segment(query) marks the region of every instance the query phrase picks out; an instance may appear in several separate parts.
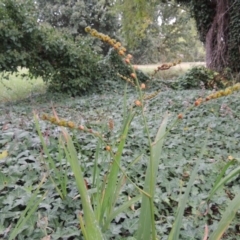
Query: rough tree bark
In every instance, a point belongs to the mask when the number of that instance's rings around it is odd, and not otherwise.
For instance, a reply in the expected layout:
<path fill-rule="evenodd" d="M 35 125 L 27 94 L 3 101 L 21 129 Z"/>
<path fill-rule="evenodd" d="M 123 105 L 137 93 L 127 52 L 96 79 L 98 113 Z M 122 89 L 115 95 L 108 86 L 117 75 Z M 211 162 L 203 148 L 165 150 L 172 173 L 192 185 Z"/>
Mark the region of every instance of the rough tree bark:
<path fill-rule="evenodd" d="M 205 45 L 206 49 L 206 63 L 208 68 L 221 72 L 223 72 L 230 69 L 232 73 L 240 73 L 240 24 L 239 18 L 240 12 L 240 0 L 174 0 L 181 4 L 184 4 L 189 7 L 192 16 L 196 21 L 196 26 L 199 33 L 200 39 Z"/>
<path fill-rule="evenodd" d="M 228 58 L 229 60 L 228 51 L 228 44 L 229 35 L 228 37 L 229 29 L 229 21 L 230 19 L 229 14 L 229 10 L 230 0 L 214 0 L 216 1 L 212 1 L 213 7 L 215 7 L 215 16 L 213 17 L 213 21 L 210 28 L 207 33 L 206 38 L 205 46 L 206 48 L 206 63 L 207 67 L 218 71 L 222 71 L 223 69 L 229 65 Z"/>

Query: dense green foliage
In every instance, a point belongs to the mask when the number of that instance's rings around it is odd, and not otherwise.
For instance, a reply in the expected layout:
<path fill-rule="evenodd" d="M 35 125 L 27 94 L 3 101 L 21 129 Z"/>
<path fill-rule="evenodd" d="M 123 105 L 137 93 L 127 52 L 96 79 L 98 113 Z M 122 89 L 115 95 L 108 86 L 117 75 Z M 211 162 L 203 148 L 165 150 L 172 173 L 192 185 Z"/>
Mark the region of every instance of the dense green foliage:
<path fill-rule="evenodd" d="M 47 22 L 52 26 L 71 34 L 75 38 L 79 36 L 85 36 L 86 34 L 84 27 L 89 26 L 96 29 L 100 32 L 111 35 L 114 38 L 119 28 L 119 21 L 116 14 L 112 10 L 112 5 L 111 1 L 107 0 L 90 0 L 83 0 L 79 1 L 73 0 L 68 1 L 62 0 L 36 0 L 38 16 L 40 22 Z M 95 48 L 99 50 L 103 50 L 104 55 L 108 53 L 109 46 L 103 44 L 95 39 L 94 42 Z"/>
<path fill-rule="evenodd" d="M 0 17 L 0 40 L 2 44 L 0 47 L 0 71 L 13 72 L 17 71 L 17 67 L 28 67 L 30 75 L 36 77 L 41 76 L 43 80 L 47 83 L 51 91 L 68 93 L 74 96 L 79 95 L 93 87 L 100 88 L 106 86 L 106 80 L 111 79 L 119 80 L 117 73 L 130 77 L 131 68 L 123 62 L 122 58 L 113 50 L 104 58 L 96 52 L 92 50 L 90 42 L 87 37 L 79 37 L 74 40 L 71 36 L 45 24 L 38 24 L 35 7 L 30 1 L 28 4 L 17 1 L 6 1 L 0 7 L 1 16 Z M 140 80 L 146 81 L 146 77 L 139 71 Z"/>
<path fill-rule="evenodd" d="M 196 23 L 197 29 L 199 33 L 201 41 L 205 43 L 208 30 L 209 30 L 215 14 L 214 4 L 212 1 L 208 0 L 200 0 L 202 1 L 194 0 L 175 0 L 179 3 L 182 3 L 187 5 L 193 18 L 195 19 Z"/>
<path fill-rule="evenodd" d="M 239 95 L 230 89 L 214 98 L 204 98 L 210 94 L 209 88 L 221 88 L 224 84 L 222 76 L 215 72 L 203 67 L 193 68 L 176 83 L 180 85 L 177 91 L 169 88 L 159 80 L 149 81 L 147 77 L 137 70 L 139 80 L 147 83 L 137 97 L 134 87 L 125 87 L 125 96 L 123 100 L 124 81 L 119 81 L 119 74 L 129 78 L 133 70 L 114 49 L 110 49 L 106 57 L 102 57 L 91 49 L 89 41 L 84 37 L 74 37 L 49 25 L 38 22 L 39 12 L 36 11 L 37 5 L 31 1 L 11 0 L 4 0 L 0 5 L 0 71 L 15 72 L 19 66 L 27 67 L 32 77 L 41 76 L 45 82 L 49 82 L 49 88 L 62 94 L 48 94 L 16 103 L 0 104 L 0 237 L 7 238 L 16 226 L 16 222 L 27 206 L 41 179 L 45 178 L 36 195 L 36 202 L 32 202 L 36 210 L 20 229 L 18 239 L 71 239 L 82 238 L 83 228 L 79 229 L 79 217 L 83 212 L 83 195 L 80 196 L 64 149 L 67 144 L 59 136 L 59 126 L 67 126 L 58 121 L 58 126 L 54 125 L 55 117 L 48 118 L 51 123 L 39 120 L 39 133 L 32 118 L 33 109 L 38 117 L 44 113 L 52 116 L 52 105 L 61 119 L 67 119 L 74 145 L 77 151 L 75 157 L 84 176 L 83 184 L 91 198 L 94 198 L 99 179 L 93 179 L 94 172 L 104 179 L 107 171 L 113 164 L 113 159 L 122 158 L 121 167 L 125 172 L 123 182 L 119 181 L 119 185 L 111 198 L 116 206 L 122 206 L 139 194 L 139 188 L 145 190 L 146 167 L 149 163 L 149 139 L 154 139 L 166 112 L 168 116 L 168 124 L 167 135 L 159 140 L 164 140 L 163 151 L 154 155 L 160 158 L 154 171 L 157 178 L 152 210 L 157 234 L 160 239 L 167 239 L 182 200 L 183 193 L 188 191 L 187 183 L 196 163 L 196 159 L 199 155 L 197 176 L 191 189 L 191 193 L 186 201 L 187 207 L 182 209 L 180 240 L 203 239 L 204 233 L 203 226 L 207 224 L 209 232 L 213 232 L 227 207 L 235 195 L 239 193 L 239 157 L 240 150 Z M 109 221 L 110 227 L 102 230 L 106 239 L 132 239 L 138 227 L 140 205 L 143 201 L 128 207 Z M 223 171 L 219 180 L 231 170 L 237 170 L 233 178 L 221 187 L 207 204 L 206 200 L 216 178 L 223 168 L 228 171 Z M 235 240 L 239 232 L 239 213 L 235 207 L 236 218 L 222 237 L 227 240 Z M 48 156 L 39 138 L 40 132 L 54 162 L 51 168 L 45 160 Z M 123 133 L 127 115 L 133 108 L 135 117 L 129 123 L 129 130 Z M 63 1 L 54 13 L 60 25 L 65 18 L 61 11 Z M 94 94 L 67 99 L 63 92 L 76 96 L 92 88 Z M 105 187 L 112 181 L 104 180 L 102 192 L 106 194 Z M 140 1 L 139 9 L 144 12 L 144 1 Z M 156 149 L 160 141 L 156 140 L 151 146 Z M 165 26 L 166 33 L 169 29 L 175 30 L 180 28 Z M 59 194 L 57 187 L 64 189 L 64 194 Z M 96 203 L 102 205 L 102 199 L 97 197 Z M 141 16 L 148 22 L 148 15 Z M 207 128 L 210 133 L 206 142 Z M 201 148 L 207 141 L 207 148 Z M 105 198 L 107 212 L 108 198 Z M 146 8 L 151 9 L 150 1 Z M 118 174 L 113 175 L 117 182 Z M 203 98 L 207 101 L 195 101 Z M 105 143 L 111 146 L 109 151 Z M 103 213 L 102 222 L 106 221 Z M 115 196 L 118 191 L 122 194 Z"/>
<path fill-rule="evenodd" d="M 41 22 L 48 22 L 52 26 L 63 29 L 69 32 L 74 35 L 80 34 L 82 35 L 86 35 L 84 29 L 86 26 L 90 26 L 96 29 L 100 32 L 113 35 L 118 28 L 118 22 L 117 17 L 111 9 L 111 1 L 104 0 L 100 1 L 94 0 L 89 1 L 85 0 L 78 1 L 72 0 L 68 1 L 60 0 L 36 0 L 38 15 Z"/>
<path fill-rule="evenodd" d="M 217 89 L 225 87 L 227 82 L 228 82 L 227 79 L 218 73 L 209 69 L 205 67 L 194 67 L 188 71 L 183 75 L 178 78 L 177 84 L 177 88 L 182 89 L 197 89 L 201 87 L 205 89 L 213 89 L 213 88 Z"/>
<path fill-rule="evenodd" d="M 83 210 L 75 182 L 64 157 L 57 151 L 59 144 L 58 140 L 59 128 L 49 123 L 41 121 L 40 126 L 51 155 L 60 169 L 66 170 L 68 174 L 67 191 L 67 197 L 62 200 L 56 191 L 49 177 L 49 173 L 43 159 L 42 150 L 32 117 L 32 110 L 36 108 L 39 114 L 45 112 L 52 115 L 50 106 L 54 105 L 59 117 L 72 120 L 78 124 L 84 124 L 93 129 L 102 133 L 113 147 L 118 139 L 118 133 L 122 131 L 123 99 L 122 88 L 118 93 L 110 91 L 74 99 L 52 94 L 41 96 L 14 104 L 0 105 L 0 151 L 8 149 L 9 157 L 0 160 L 0 215 L 0 237 L 12 223 L 11 231 L 30 198 L 32 193 L 44 174 L 48 176 L 38 195 L 44 194 L 47 190 L 47 195 L 40 204 L 38 210 L 26 224 L 17 238 L 41 239 L 48 234 L 53 239 L 70 238 L 80 238 L 78 214 Z M 239 104 L 239 93 L 231 96 L 214 100 L 193 109 L 172 129 L 164 144 L 157 180 L 156 196 L 154 200 L 156 213 L 157 232 L 161 239 L 166 239 L 172 226 L 180 197 L 185 190 L 189 177 L 206 137 L 206 129 L 211 128 L 206 150 L 200 164 L 197 177 L 192 188 L 182 223 L 180 240 L 202 239 L 204 234 L 203 225 L 208 224 L 210 233 L 216 227 L 216 223 L 221 217 L 226 206 L 240 189 L 238 176 L 217 192 L 210 203 L 207 215 L 204 215 L 207 206 L 202 204 L 218 174 L 228 160 L 229 155 L 235 157 L 239 156 L 239 149 L 240 125 L 238 113 L 240 109 Z M 170 112 L 170 123 L 178 113 L 184 112 L 195 99 L 202 95 L 202 90 L 193 90 L 175 91 L 163 88 L 158 96 L 147 103 L 145 113 L 148 117 L 148 121 L 151 137 L 154 136 L 165 112 Z M 136 116 L 132 123 L 123 154 L 122 166 L 137 186 L 142 187 L 149 155 L 145 130 L 141 123 L 140 117 Z M 92 186 L 92 168 L 95 156 L 98 156 L 98 167 L 103 175 L 109 166 L 109 156 L 102 145 L 92 135 L 74 130 L 71 134 L 79 154 L 78 156 L 89 188 L 89 192 L 93 191 Z M 112 238 L 124 240 L 133 235 L 137 227 L 137 222 L 139 215 L 138 204 L 135 204 L 135 211 L 129 208 L 115 218 L 106 234 L 107 240 Z M 224 236 L 225 240 L 235 240 L 238 233 L 239 212 Z M 118 203 L 121 204 L 128 201 L 128 196 L 133 197 L 137 191 L 131 182 L 128 180 L 123 190 L 123 194 Z M 131 105 L 137 95 L 128 92 L 127 105 Z M 141 153 L 144 155 L 130 168 L 126 167 Z M 113 118 L 114 124 L 113 131 L 109 131 L 108 124 L 109 118 Z M 231 170 L 239 166 L 238 162 L 232 162 Z M 56 181 L 56 176 L 52 175 Z"/>
<path fill-rule="evenodd" d="M 239 1 L 229 0 L 220 0 L 216 1 L 206 0 L 198 1 L 200 0 L 176 0 L 175 3 L 181 3 L 177 5 L 180 9 L 183 7 L 189 10 L 191 16 L 195 19 L 196 25 L 201 41 L 205 44 L 206 50 L 206 61 L 207 67 L 219 72 L 224 72 L 226 68 L 230 68 L 233 73 L 239 72 L 240 68 L 238 63 L 240 60 L 240 53 L 238 48 L 239 44 L 240 26 L 238 19 L 239 11 Z M 139 1 L 134 1 L 135 5 L 135 9 L 137 12 L 137 21 L 142 21 L 143 28 L 146 29 L 156 18 L 156 13 L 154 10 L 158 9 L 158 4 L 163 4 L 172 5 L 174 1 L 167 1 L 163 0 L 155 1 L 137 0 Z M 122 8 L 128 13 L 127 18 L 129 15 L 129 21 L 125 21 L 126 27 L 127 28 L 127 24 L 131 23 L 129 28 L 133 28 L 136 17 L 131 15 L 133 9 L 128 9 L 127 7 L 128 1 L 122 1 L 126 8 Z M 138 25 L 136 21 L 136 30 Z M 141 6 L 138 9 L 138 4 Z"/>
<path fill-rule="evenodd" d="M 75 37 L 79 35 L 85 35 L 84 26 L 90 26 L 100 32 L 121 40 L 132 54 L 134 55 L 136 63 L 148 63 L 170 61 L 180 58 L 185 61 L 202 61 L 204 57 L 203 47 L 198 39 L 195 29 L 194 23 L 190 18 L 188 12 L 184 10 L 176 4 L 159 4 L 155 10 L 151 4 L 147 4 L 147 8 L 149 12 L 154 12 L 154 19 L 150 19 L 146 14 L 141 14 L 140 9 L 146 12 L 146 9 L 141 9 L 141 4 L 131 1 L 118 2 L 102 0 L 104 1 L 59 1 L 53 0 L 49 1 L 41 0 L 37 0 L 40 22 L 48 22 L 53 26 L 70 33 Z M 95 50 L 103 50 L 104 55 L 106 55 L 110 47 L 94 39 L 93 40 Z M 159 26 L 159 19 L 161 19 L 161 23 Z M 135 14 L 131 14 L 133 10 Z"/>
<path fill-rule="evenodd" d="M 0 39 L 1 43 L 0 50 L 0 71 L 16 71 L 18 66 L 22 66 L 24 67 L 28 65 L 31 59 L 28 49 L 34 46 L 37 41 L 41 41 L 40 36 L 36 36 L 38 31 L 38 27 L 36 23 L 36 16 L 34 16 L 34 7 L 32 4 L 28 4 L 24 5 L 17 2 L 15 3 L 12 1 L 2 1 L 0 7 Z M 35 42 L 33 42 L 32 38 L 36 38 Z M 28 42 L 25 40 L 28 39 Z"/>
<path fill-rule="evenodd" d="M 8 71 L 12 72 L 17 71 L 17 67 L 27 67 L 31 75 L 35 77 L 41 76 L 45 82 L 50 84 L 51 89 L 68 93 L 75 95 L 86 89 L 96 78 L 97 61 L 99 60 L 99 55 L 92 51 L 87 41 L 83 38 L 75 41 L 69 36 L 53 28 L 38 23 L 34 6 L 31 2 L 23 3 L 16 1 L 5 1 L 0 7 L 0 36 L 1 45 L 0 48 L 0 71 Z"/>
<path fill-rule="evenodd" d="M 188 11 L 174 2 L 168 3 L 163 3 L 155 4 L 149 1 L 145 1 L 145 8 L 140 5 L 144 3 L 144 1 L 130 1 L 123 1 L 116 6 L 117 10 L 122 16 L 122 25 L 121 32 L 128 48 L 130 48 L 138 63 L 144 64 L 149 63 L 171 61 L 178 59 L 182 59 L 184 61 L 204 61 L 204 49 L 202 44 L 198 39 L 197 33 L 195 28 L 195 24 Z"/>

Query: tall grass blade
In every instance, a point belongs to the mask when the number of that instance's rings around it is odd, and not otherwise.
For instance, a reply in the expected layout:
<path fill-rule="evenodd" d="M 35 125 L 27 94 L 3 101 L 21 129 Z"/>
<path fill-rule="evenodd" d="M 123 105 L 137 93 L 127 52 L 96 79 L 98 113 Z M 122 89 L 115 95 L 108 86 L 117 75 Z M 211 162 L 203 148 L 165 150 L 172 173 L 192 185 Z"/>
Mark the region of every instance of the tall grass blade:
<path fill-rule="evenodd" d="M 186 206 L 190 191 L 196 177 L 200 162 L 202 160 L 204 152 L 205 152 L 206 148 L 207 138 L 206 138 L 205 142 L 201 151 L 200 155 L 198 159 L 191 175 L 186 189 L 185 192 L 180 201 L 179 204 L 175 220 L 172 228 L 170 233 L 168 237 L 168 240 L 174 240 L 179 239 L 180 229 L 182 224 L 182 220 L 184 212 L 184 210 Z"/>
<path fill-rule="evenodd" d="M 132 206 L 132 204 L 133 204 L 140 200 L 142 196 L 140 195 L 139 195 L 135 197 L 130 200 L 127 201 L 119 207 L 112 212 L 108 219 L 109 222 L 108 223 L 109 225 L 111 221 L 119 214 L 123 212 L 128 208 Z"/>
<path fill-rule="evenodd" d="M 66 148 L 63 144 L 63 146 L 66 155 L 69 162 L 75 178 L 79 193 L 80 193 L 84 214 L 85 230 L 87 234 L 88 238 L 88 240 L 103 240 L 104 238 L 93 210 L 92 207 L 85 183 L 82 171 L 80 165 L 78 161 L 77 152 L 75 148 L 71 138 L 63 128 L 62 131 L 67 144 Z"/>
<path fill-rule="evenodd" d="M 93 177 L 92 184 L 94 188 L 96 186 L 96 182 L 98 182 L 98 173 L 97 175 L 98 169 L 98 165 L 97 167 L 99 155 L 101 143 L 101 141 L 98 141 L 96 149 L 94 164 L 93 170 L 93 174 L 92 179 Z"/>
<path fill-rule="evenodd" d="M 222 186 L 233 178 L 238 174 L 240 173 L 240 166 L 238 167 L 237 168 L 233 170 L 229 173 L 223 178 L 221 179 L 218 177 L 212 189 L 209 194 L 208 200 L 210 200 L 217 190 Z M 231 164 L 232 163 L 228 163 L 225 167 L 220 174 L 221 178 L 222 177 L 224 173 L 225 173 L 227 169 Z"/>
<path fill-rule="evenodd" d="M 79 218 L 79 219 L 81 230 L 85 240 L 88 240 L 88 233 L 86 231 L 84 221 L 82 216 L 80 213 Z"/>
<path fill-rule="evenodd" d="M 35 124 L 38 134 L 39 137 L 43 148 L 44 153 L 47 155 L 48 164 L 51 170 L 53 170 L 55 176 L 61 185 L 62 179 L 62 174 L 61 172 L 57 170 L 55 163 L 50 154 L 43 137 L 42 133 L 40 129 L 39 123 L 37 119 L 36 114 L 34 114 L 34 118 Z M 58 186 L 58 185 L 54 180 L 52 176 L 50 174 L 50 178 L 56 189 L 61 198 L 64 199 L 64 195 L 63 191 Z M 46 161 L 45 159 L 44 161 Z"/>
<path fill-rule="evenodd" d="M 103 231 L 106 230 L 113 219 L 115 217 L 121 212 L 122 212 L 132 205 L 135 202 L 141 198 L 141 195 L 139 195 L 128 201 L 116 209 L 111 213 L 105 221 L 103 228 Z M 121 178 L 119 178 L 114 197 L 113 202 L 113 204 L 115 204 L 118 198 L 123 185 L 125 184 L 126 179 L 128 179 L 130 180 L 128 176 L 127 178 L 126 172 L 121 169 L 121 170 L 123 173 Z M 135 158 L 126 168 L 126 170 L 128 169 L 134 164 L 139 161 L 142 156 L 142 154 L 141 154 Z M 134 182 L 133 184 L 135 185 Z"/>
<path fill-rule="evenodd" d="M 222 237 L 224 233 L 234 218 L 236 214 L 236 213 L 240 207 L 240 194 L 239 192 L 229 204 L 227 208 L 223 214 L 222 218 L 218 224 L 217 229 L 210 235 L 209 240 L 220 240 Z"/>
<path fill-rule="evenodd" d="M 234 161 L 229 161 L 224 167 L 220 173 L 217 177 L 217 178 L 213 186 L 214 189 L 216 185 L 220 182 L 227 170 L 230 166 L 236 163 L 236 161 L 232 160 Z"/>
<path fill-rule="evenodd" d="M 107 215 L 111 214 L 112 208 L 113 210 L 114 197 L 116 192 L 117 184 L 119 176 L 118 177 L 120 163 L 124 146 L 126 141 L 127 136 L 130 124 L 135 114 L 135 112 L 130 112 L 127 118 L 127 120 L 124 126 L 123 130 L 116 154 L 114 156 L 114 160 L 110 169 L 110 171 L 107 177 L 105 194 L 104 195 L 103 201 L 101 209 L 101 215 L 100 220 L 104 221 L 104 214 L 108 214 Z M 103 223 L 102 221 L 102 225 L 104 225 Z"/>
<path fill-rule="evenodd" d="M 62 140 L 63 139 L 59 138 L 59 143 L 58 147 L 59 151 L 57 157 L 57 159 L 59 163 L 59 172 L 61 173 L 60 180 L 59 178 L 60 184 L 59 182 L 61 189 L 61 191 L 63 198 L 66 198 L 67 194 L 67 184 L 68 180 L 67 171 L 67 166 L 63 167 L 64 165 L 63 158 L 64 160 L 64 152 L 60 145 Z"/>
<path fill-rule="evenodd" d="M 158 168 L 160 160 L 161 153 L 164 139 L 163 137 L 165 134 L 168 119 L 167 114 L 164 118 L 158 131 L 154 142 L 150 147 L 151 149 L 150 162 L 148 163 L 145 180 L 144 187 L 144 191 L 150 194 L 151 198 L 147 197 L 144 193 L 142 196 L 142 200 L 140 213 L 139 224 L 137 234 L 137 239 L 140 240 L 146 240 L 146 239 L 150 240 L 152 234 L 154 235 L 155 227 L 154 218 L 153 201 L 153 197 L 155 192 L 155 188 Z"/>
<path fill-rule="evenodd" d="M 34 193 L 31 197 L 25 209 L 21 214 L 19 219 L 13 231 L 10 235 L 8 239 L 11 240 L 15 239 L 18 234 L 22 231 L 22 228 L 37 209 L 39 204 L 45 196 L 46 196 L 47 192 L 39 199 L 38 198 L 39 191 L 41 187 L 45 181 L 46 180 L 46 176 L 44 176 Z"/>
<path fill-rule="evenodd" d="M 123 101 L 124 99 L 123 106 L 123 122 L 124 124 L 127 118 L 127 90 L 128 84 L 126 83 L 124 90 L 124 96 Z"/>

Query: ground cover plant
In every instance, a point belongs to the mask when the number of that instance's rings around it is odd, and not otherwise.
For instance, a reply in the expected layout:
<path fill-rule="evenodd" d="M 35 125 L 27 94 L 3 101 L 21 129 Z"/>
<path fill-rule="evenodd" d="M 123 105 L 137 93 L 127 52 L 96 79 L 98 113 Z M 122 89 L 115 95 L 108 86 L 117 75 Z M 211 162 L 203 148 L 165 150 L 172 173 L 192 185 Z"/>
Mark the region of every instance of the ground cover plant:
<path fill-rule="evenodd" d="M 238 172 L 240 127 L 239 122 L 239 97 L 236 91 L 240 88 L 238 84 L 223 90 L 214 92 L 204 89 L 176 91 L 157 81 L 140 85 L 137 81 L 132 68 L 133 75 L 123 78 L 128 85 L 120 84 L 111 91 L 111 89 L 79 98 L 68 98 L 58 95 L 48 95 L 40 96 L 14 104 L 10 103 L 1 105 L 1 133 L 0 146 L 3 151 L 1 155 L 1 181 L 0 198 L 1 210 L 0 231 L 2 237 L 13 239 L 17 234 L 17 239 L 81 239 L 83 235 L 87 239 L 145 239 L 144 234 L 157 235 L 159 239 L 201 239 L 209 235 L 210 239 L 217 239 L 224 233 L 224 239 L 235 239 L 239 235 L 238 214 L 239 195 Z M 115 195 L 109 197 L 114 204 L 104 203 L 104 192 L 111 193 L 111 188 L 115 188 Z M 231 220 L 237 214 L 229 229 L 225 232 L 226 220 Z M 91 212 L 91 207 L 96 211 L 88 218 L 85 209 Z M 150 224 L 148 229 L 139 228 L 139 218 L 142 226 Z M 90 226 L 91 232 L 87 223 L 93 220 L 95 226 Z M 60 126 L 67 126 L 69 135 Z M 223 215 L 225 223 L 218 224 Z M 88 206 L 88 195 L 93 204 Z M 126 63 L 130 62 L 130 56 L 125 59 Z M 161 158 L 154 162 L 155 155 Z M 117 188 L 112 183 L 118 180 Z M 101 230 L 96 228 L 97 224 L 101 226 Z M 35 122 L 32 116 L 35 110 Z M 137 87 L 137 94 L 132 84 Z M 148 177 L 152 172 L 155 177 Z M 149 83 L 152 88 L 146 89 Z M 149 149 L 149 138 L 152 144 Z M 100 185 L 102 178 L 106 180 Z M 142 212 L 144 204 L 146 212 Z M 37 120 L 39 115 L 43 120 Z M 156 186 L 150 181 L 156 181 Z M 150 220 L 144 223 L 144 218 Z M 208 196 L 210 200 L 207 205 Z"/>

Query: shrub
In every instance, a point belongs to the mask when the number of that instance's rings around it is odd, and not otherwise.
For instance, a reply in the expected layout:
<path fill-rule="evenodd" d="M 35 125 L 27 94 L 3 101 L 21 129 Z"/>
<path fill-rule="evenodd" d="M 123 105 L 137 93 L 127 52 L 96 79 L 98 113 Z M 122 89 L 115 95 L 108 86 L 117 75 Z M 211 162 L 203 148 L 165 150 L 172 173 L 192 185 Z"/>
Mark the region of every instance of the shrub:
<path fill-rule="evenodd" d="M 2 43 L 0 47 L 0 71 L 11 72 L 16 72 L 18 67 L 25 67 L 29 69 L 29 72 L 32 77 L 37 77 L 41 76 L 45 82 L 49 83 L 49 90 L 57 92 L 61 92 L 68 93 L 75 96 L 86 90 L 90 85 L 100 77 L 96 70 L 99 68 L 97 64 L 101 57 L 95 51 L 90 48 L 90 45 L 86 38 L 79 38 L 75 42 L 72 37 L 49 26 L 38 23 L 36 13 L 35 7 L 32 1 L 24 2 L 8 0 L 4 0 L 0 7 L 0 42 Z"/>
<path fill-rule="evenodd" d="M 179 77 L 177 83 L 177 88 L 180 89 L 197 89 L 201 87 L 201 86 L 207 89 L 218 88 L 223 88 L 228 83 L 229 83 L 227 79 L 222 75 L 217 72 L 211 70 L 207 68 L 202 66 L 197 66 L 199 67 L 194 67 L 188 71 L 184 75 Z"/>
<path fill-rule="evenodd" d="M 73 96 L 80 95 L 82 92 L 87 90 L 89 86 L 91 86 L 96 78 L 97 63 L 100 58 L 98 54 L 91 49 L 86 39 L 82 38 L 75 42 L 68 36 L 63 35 L 62 33 L 56 30 L 50 29 L 52 30 L 46 29 L 46 36 L 41 47 L 40 51 L 35 55 L 34 64 L 30 69 L 31 73 L 34 73 L 34 75 L 41 75 L 44 81 L 49 83 L 49 90 L 56 92 L 62 92 L 70 94 Z"/>
<path fill-rule="evenodd" d="M 110 79 L 119 80 L 118 74 L 129 77 L 131 72 L 131 67 L 125 63 L 118 54 L 123 53 L 121 43 L 118 42 L 119 49 L 112 45 L 117 51 L 111 49 L 106 57 L 102 61 L 102 56 L 98 54 L 91 46 L 90 41 L 85 37 L 80 37 L 74 40 L 73 37 L 45 24 L 39 24 L 34 4 L 30 0 L 24 3 L 10 0 L 4 0 L 4 4 L 0 5 L 0 39 L 1 43 L 0 50 L 0 71 L 15 72 L 19 66 L 29 68 L 29 72 L 32 77 L 42 77 L 44 82 L 48 83 L 50 91 L 67 93 L 73 96 L 80 95 L 83 91 L 92 90 L 91 86 L 98 87 L 105 81 Z M 139 71 L 137 74 L 141 81 L 146 81 L 147 77 Z M 103 36 L 95 30 L 91 30 L 96 34 Z M 111 40 L 111 38 L 104 35 L 105 38 Z"/>

